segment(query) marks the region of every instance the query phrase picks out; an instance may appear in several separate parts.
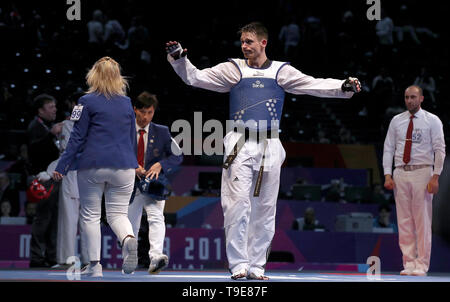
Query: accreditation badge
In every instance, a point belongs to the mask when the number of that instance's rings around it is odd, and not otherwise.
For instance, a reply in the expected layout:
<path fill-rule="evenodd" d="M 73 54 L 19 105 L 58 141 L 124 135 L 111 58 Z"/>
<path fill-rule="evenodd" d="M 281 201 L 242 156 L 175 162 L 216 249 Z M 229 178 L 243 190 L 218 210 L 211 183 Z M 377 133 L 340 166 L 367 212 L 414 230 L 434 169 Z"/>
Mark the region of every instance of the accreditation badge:
<path fill-rule="evenodd" d="M 412 134 L 412 142 L 415 143 L 419 143 L 419 145 L 422 141 L 423 136 L 422 133 L 423 132 L 422 129 L 415 128 Z"/>
<path fill-rule="evenodd" d="M 77 105 L 75 106 L 74 106 L 70 119 L 72 121 L 78 121 L 80 118 L 82 113 L 83 107 L 82 105 Z"/>

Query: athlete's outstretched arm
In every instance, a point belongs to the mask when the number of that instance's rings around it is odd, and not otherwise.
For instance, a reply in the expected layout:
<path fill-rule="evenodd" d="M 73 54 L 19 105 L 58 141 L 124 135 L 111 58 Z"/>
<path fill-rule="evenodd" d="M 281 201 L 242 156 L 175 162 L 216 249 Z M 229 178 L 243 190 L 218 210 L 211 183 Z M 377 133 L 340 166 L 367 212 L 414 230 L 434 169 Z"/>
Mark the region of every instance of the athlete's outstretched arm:
<path fill-rule="evenodd" d="M 319 97 L 340 98 L 351 98 L 355 92 L 360 92 L 361 86 L 357 78 L 351 78 L 344 80 L 316 78 L 305 74 L 290 65 L 285 65 L 279 72 L 277 80 L 278 84 L 287 92 L 294 94 L 306 94 Z"/>
<path fill-rule="evenodd" d="M 236 67 L 230 62 L 221 63 L 213 67 L 200 70 L 195 67 L 186 56 L 187 49 L 183 49 L 177 41 L 170 41 L 166 43 L 167 58 L 177 74 L 187 84 L 196 87 L 219 92 L 229 92 L 232 86 L 239 82 L 240 78 L 240 74 Z"/>

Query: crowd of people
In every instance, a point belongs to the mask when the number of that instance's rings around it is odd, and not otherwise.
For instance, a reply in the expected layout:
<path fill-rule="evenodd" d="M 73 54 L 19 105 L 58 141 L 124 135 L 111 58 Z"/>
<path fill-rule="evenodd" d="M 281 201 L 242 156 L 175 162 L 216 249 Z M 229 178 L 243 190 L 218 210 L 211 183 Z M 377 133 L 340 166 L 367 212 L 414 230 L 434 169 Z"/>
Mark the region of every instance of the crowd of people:
<path fill-rule="evenodd" d="M 126 7 L 109 5 L 107 9 L 87 3 L 83 5 L 82 21 L 67 21 L 66 16 L 50 5 L 23 6 L 14 2 L 2 4 L 0 15 L 0 29 L 4 46 L 1 51 L 5 59 L 1 66 L 2 74 L 7 74 L 0 83 L 2 91 L 0 101 L 4 110 L 0 120 L 4 129 L 24 130 L 33 116 L 30 110 L 32 97 L 44 92 L 54 95 L 59 101 L 58 121 L 68 112 L 63 101 L 76 92 L 85 90 L 84 73 L 99 55 L 110 55 L 123 65 L 124 73 L 130 80 L 130 95 L 147 88 L 162 97 L 166 106 L 159 119 L 171 122 L 180 118 L 187 119 L 185 104 L 189 103 L 190 111 L 200 111 L 211 98 L 211 94 L 188 90 L 168 70 L 162 47 L 168 34 L 190 42 L 191 58 L 201 68 L 240 54 L 237 31 L 241 24 L 234 24 L 226 15 L 232 12 L 244 20 L 265 18 L 264 8 L 257 9 L 247 17 L 237 9 L 239 3 L 231 1 L 228 8 L 206 19 L 192 21 L 181 28 L 167 25 L 160 31 L 157 18 L 147 18 L 145 12 L 149 10 L 132 0 Z M 367 5 L 355 6 L 350 3 L 337 6 L 327 2 L 331 10 L 321 11 L 318 4 L 301 4 L 294 1 L 282 1 L 274 3 L 273 12 L 276 17 L 263 21 L 269 29 L 270 44 L 267 52 L 272 56 L 289 62 L 306 73 L 315 76 L 343 77 L 354 74 L 362 81 L 363 93 L 347 103 L 339 103 L 346 115 L 357 117 L 340 125 L 346 118 L 338 113 L 334 123 L 323 130 L 326 142 L 337 143 L 349 140 L 338 133 L 341 128 L 347 129 L 355 143 L 378 143 L 386 131 L 387 122 L 402 104 L 402 88 L 415 82 L 424 86 L 425 97 L 431 101 L 425 106 L 433 112 L 445 112 L 448 104 L 442 99 L 440 89 L 445 79 L 448 62 L 446 42 L 448 32 L 433 19 L 420 10 L 417 1 L 405 4 L 383 3 L 383 12 L 381 21 L 369 21 L 365 18 Z M 305 117 L 310 114 L 314 125 L 320 116 L 307 108 L 311 100 L 307 97 L 300 98 L 288 95 L 283 123 L 291 127 L 283 127 L 282 140 L 310 142 L 317 139 L 316 131 L 308 131 L 309 124 Z M 205 120 L 213 117 L 226 120 L 226 97 L 214 96 L 218 101 L 214 112 L 204 112 Z M 362 125 L 374 136 L 358 132 Z M 201 4 L 192 4 L 192 11 L 201 10 Z M 181 20 L 186 20 L 181 13 L 173 12 Z M 11 139 L 16 146 L 16 155 L 21 144 Z M 195 98 L 196 102 L 179 102 Z M 5 154 L 12 150 L 1 150 Z"/>

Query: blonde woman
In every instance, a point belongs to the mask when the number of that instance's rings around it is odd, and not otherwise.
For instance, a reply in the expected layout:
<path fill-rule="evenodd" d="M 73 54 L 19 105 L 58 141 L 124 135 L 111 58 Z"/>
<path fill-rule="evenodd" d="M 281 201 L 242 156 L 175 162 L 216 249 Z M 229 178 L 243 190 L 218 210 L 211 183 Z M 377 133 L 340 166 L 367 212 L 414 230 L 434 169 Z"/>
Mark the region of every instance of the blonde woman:
<path fill-rule="evenodd" d="M 122 245 L 123 261 L 122 272 L 128 274 L 133 273 L 137 265 L 137 241 L 134 236 L 132 227 L 128 218 L 128 206 L 134 184 L 135 170 L 138 166 L 136 158 L 136 145 L 135 114 L 129 97 L 126 97 L 127 81 L 121 74 L 119 64 L 110 57 L 104 57 L 97 61 L 87 74 L 86 78 L 89 89 L 86 94 L 79 99 L 78 105 L 73 110 L 71 118 L 75 123 L 66 150 L 62 155 L 53 175 L 54 180 L 60 180 L 70 170 L 78 170 L 78 182 L 81 208 L 80 213 L 82 238 L 86 245 L 90 264 L 83 268 L 82 274 L 94 277 L 102 277 L 102 267 L 100 263 L 101 235 L 100 224 L 102 195 L 105 195 L 106 214 L 108 223 Z"/>

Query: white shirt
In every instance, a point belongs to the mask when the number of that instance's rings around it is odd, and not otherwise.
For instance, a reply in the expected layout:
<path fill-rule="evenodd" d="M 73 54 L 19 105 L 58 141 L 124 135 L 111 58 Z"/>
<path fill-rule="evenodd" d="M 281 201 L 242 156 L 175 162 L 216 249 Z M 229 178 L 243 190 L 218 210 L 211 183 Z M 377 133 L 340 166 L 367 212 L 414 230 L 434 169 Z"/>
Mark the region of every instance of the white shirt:
<path fill-rule="evenodd" d="M 437 116 L 420 108 L 413 119 L 413 125 L 411 159 L 408 165 L 434 165 L 434 174 L 440 175 L 442 170 L 445 156 L 445 142 L 442 123 Z M 408 110 L 397 115 L 391 120 L 385 140 L 384 144 L 383 161 L 384 175 L 392 175 L 392 168 L 393 158 L 396 159 L 394 163 L 395 167 L 404 166 L 403 157 L 407 130 L 410 120 L 411 115 Z"/>
<path fill-rule="evenodd" d="M 182 79 L 188 85 L 218 92 L 229 92 L 233 86 L 237 84 L 241 78 L 240 72 L 233 63 L 229 62 L 221 63 L 213 67 L 200 70 L 193 65 L 186 56 L 175 61 L 169 54 L 167 57 L 175 71 Z M 304 74 L 290 65 L 285 65 L 279 71 L 277 78 L 277 82 L 286 92 L 299 95 L 306 94 L 319 97 L 334 98 L 349 98 L 353 96 L 353 92 L 343 92 L 341 86 L 345 80 L 328 79 L 314 78 Z"/>
<path fill-rule="evenodd" d="M 150 123 L 145 126 L 147 127 L 141 128 L 136 122 L 136 129 L 137 141 L 137 145 L 139 144 L 140 132 L 141 129 L 145 130 L 145 133 L 143 134 L 144 146 L 144 168 L 145 166 L 145 160 L 147 148 L 148 139 L 149 127 Z"/>

